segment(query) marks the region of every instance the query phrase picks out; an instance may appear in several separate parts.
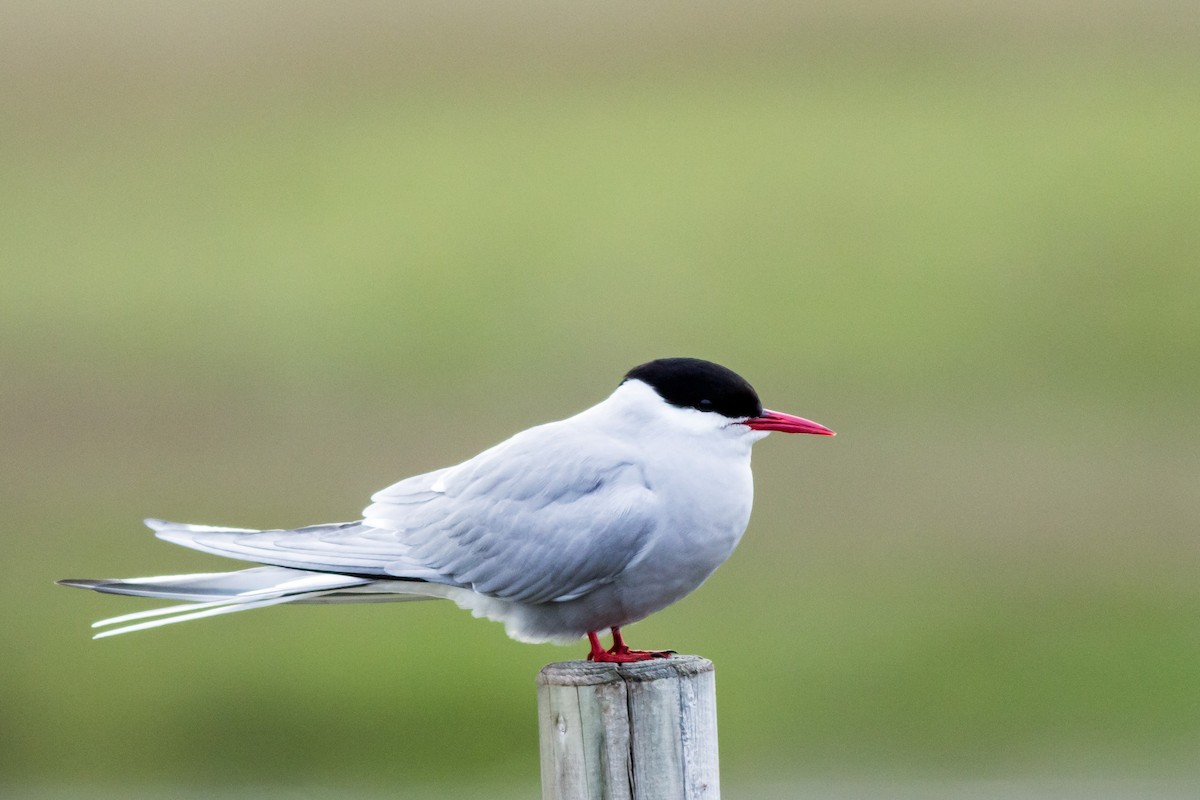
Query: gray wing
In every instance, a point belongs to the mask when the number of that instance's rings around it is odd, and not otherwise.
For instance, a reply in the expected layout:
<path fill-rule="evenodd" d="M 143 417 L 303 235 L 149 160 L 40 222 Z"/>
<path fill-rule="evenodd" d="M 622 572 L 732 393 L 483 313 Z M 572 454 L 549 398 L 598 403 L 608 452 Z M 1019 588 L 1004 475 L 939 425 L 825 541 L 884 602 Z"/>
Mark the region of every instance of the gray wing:
<path fill-rule="evenodd" d="M 394 530 L 408 557 L 432 568 L 456 584 L 490 596 L 526 603 L 559 602 L 578 598 L 615 579 L 643 551 L 653 531 L 657 500 L 630 452 L 608 437 L 580 437 L 578 429 L 565 436 L 564 423 L 550 423 L 524 432 L 459 466 L 400 482 L 376 494 L 364 513 L 366 525 Z M 403 565 L 388 570 L 403 573 Z"/>
<path fill-rule="evenodd" d="M 406 547 L 398 541 L 394 531 L 376 529 L 359 522 L 323 524 L 297 529 L 259 530 L 223 528 L 175 523 L 149 518 L 146 523 L 161 539 L 214 554 L 289 568 L 364 576 L 395 577 L 435 582 L 446 582 L 439 573 L 406 556 Z"/>
<path fill-rule="evenodd" d="M 183 545 L 232 557 L 295 568 L 426 581 L 467 587 L 483 594 L 519 602 L 536 603 L 576 599 L 615 579 L 642 552 L 654 528 L 656 499 L 631 454 L 608 439 L 560 435 L 560 422 L 524 432 L 458 466 L 406 479 L 374 495 L 362 522 L 313 526 L 297 530 L 255 531 L 180 525 L 150 521 L 158 536 Z"/>

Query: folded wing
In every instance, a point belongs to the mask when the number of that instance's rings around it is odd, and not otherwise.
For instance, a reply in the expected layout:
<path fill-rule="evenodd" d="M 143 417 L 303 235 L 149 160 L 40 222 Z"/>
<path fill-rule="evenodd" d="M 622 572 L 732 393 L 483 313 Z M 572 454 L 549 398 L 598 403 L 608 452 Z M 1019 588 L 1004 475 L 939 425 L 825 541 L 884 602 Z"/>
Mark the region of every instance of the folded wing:
<path fill-rule="evenodd" d="M 652 534 L 656 497 L 635 460 L 607 438 L 558 437 L 554 423 L 524 432 L 458 466 L 410 478 L 374 495 L 362 522 L 312 526 L 296 530 L 257 531 L 213 528 L 148 521 L 161 538 L 208 552 L 285 567 L 367 577 L 429 582 L 467 588 L 488 596 L 524 603 L 563 602 L 581 597 L 614 579 L 643 552 Z"/>

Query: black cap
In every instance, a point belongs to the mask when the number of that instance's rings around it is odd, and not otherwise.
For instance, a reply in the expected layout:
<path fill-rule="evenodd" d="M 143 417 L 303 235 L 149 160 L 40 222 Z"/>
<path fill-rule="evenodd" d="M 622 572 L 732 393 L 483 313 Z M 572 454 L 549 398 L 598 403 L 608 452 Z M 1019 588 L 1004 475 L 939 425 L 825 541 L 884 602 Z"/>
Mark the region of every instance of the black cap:
<path fill-rule="evenodd" d="M 674 406 L 714 412 L 735 419 L 762 416 L 763 408 L 756 392 L 746 380 L 728 368 L 705 360 L 692 358 L 665 358 L 648 362 L 634 368 L 627 373 L 624 380 L 639 380 L 650 386 L 667 402 Z"/>

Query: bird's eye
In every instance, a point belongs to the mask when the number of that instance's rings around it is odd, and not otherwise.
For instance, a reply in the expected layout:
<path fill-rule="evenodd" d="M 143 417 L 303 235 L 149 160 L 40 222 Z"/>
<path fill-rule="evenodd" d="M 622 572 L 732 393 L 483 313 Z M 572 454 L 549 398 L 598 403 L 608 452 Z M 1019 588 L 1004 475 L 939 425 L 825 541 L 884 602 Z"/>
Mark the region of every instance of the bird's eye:
<path fill-rule="evenodd" d="M 703 399 L 699 401 L 699 406 L 707 408 L 712 406 L 713 402 L 709 399 Z"/>

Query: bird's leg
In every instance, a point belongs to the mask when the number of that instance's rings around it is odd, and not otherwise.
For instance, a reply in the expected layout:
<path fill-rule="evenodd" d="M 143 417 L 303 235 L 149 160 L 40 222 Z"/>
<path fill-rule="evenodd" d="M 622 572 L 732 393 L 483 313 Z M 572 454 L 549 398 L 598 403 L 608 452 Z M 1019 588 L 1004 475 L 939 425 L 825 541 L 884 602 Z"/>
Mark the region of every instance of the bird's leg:
<path fill-rule="evenodd" d="M 626 645 L 618 627 L 612 627 L 613 645 L 607 650 L 603 649 L 597 633 L 593 631 L 588 633 L 591 650 L 587 657 L 589 661 L 616 663 L 628 663 L 668 657 L 676 651 L 654 651 L 632 650 Z"/>
<path fill-rule="evenodd" d="M 587 657 L 587 661 L 605 661 L 608 654 L 603 648 L 599 640 L 598 634 L 594 631 L 589 631 L 587 635 L 590 643 L 590 651 Z"/>
<path fill-rule="evenodd" d="M 631 652 L 629 648 L 624 641 L 621 633 L 619 627 L 611 627 L 612 647 L 607 651 L 612 654 L 627 654 Z"/>
<path fill-rule="evenodd" d="M 607 652 L 614 655 L 631 656 L 638 660 L 646 660 L 654 658 L 666 658 L 677 652 L 672 650 L 653 651 L 643 650 L 631 650 L 625 642 L 619 628 L 615 626 L 611 628 L 613 644 Z"/>

